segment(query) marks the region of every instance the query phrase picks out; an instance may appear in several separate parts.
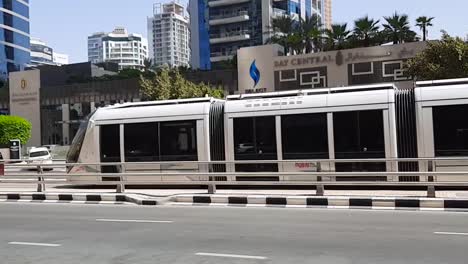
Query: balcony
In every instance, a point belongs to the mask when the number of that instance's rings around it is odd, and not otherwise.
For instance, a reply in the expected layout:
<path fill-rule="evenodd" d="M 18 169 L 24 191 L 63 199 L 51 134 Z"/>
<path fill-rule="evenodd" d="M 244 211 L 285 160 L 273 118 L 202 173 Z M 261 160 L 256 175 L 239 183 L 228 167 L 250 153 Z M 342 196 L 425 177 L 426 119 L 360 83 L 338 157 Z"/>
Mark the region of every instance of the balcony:
<path fill-rule="evenodd" d="M 212 52 L 210 55 L 210 61 L 212 62 L 216 62 L 229 60 L 233 58 L 236 54 L 235 50 L 230 52 Z"/>
<path fill-rule="evenodd" d="M 210 44 L 214 44 L 232 42 L 246 40 L 250 39 L 250 35 L 248 31 L 237 31 L 233 32 L 226 32 L 218 34 L 214 34 L 210 35 Z"/>
<path fill-rule="evenodd" d="M 249 19 L 248 11 L 241 11 L 239 12 L 233 12 L 233 13 L 211 16 L 209 23 L 210 26 L 217 25 L 242 22 L 250 20 Z"/>
<path fill-rule="evenodd" d="M 285 16 L 288 15 L 286 10 L 275 8 L 273 8 L 273 16 L 274 18 L 279 17 Z"/>
<path fill-rule="evenodd" d="M 209 7 L 214 7 L 230 5 L 237 4 L 241 3 L 250 2 L 250 0 L 217 0 L 213 1 L 209 1 L 208 4 Z"/>

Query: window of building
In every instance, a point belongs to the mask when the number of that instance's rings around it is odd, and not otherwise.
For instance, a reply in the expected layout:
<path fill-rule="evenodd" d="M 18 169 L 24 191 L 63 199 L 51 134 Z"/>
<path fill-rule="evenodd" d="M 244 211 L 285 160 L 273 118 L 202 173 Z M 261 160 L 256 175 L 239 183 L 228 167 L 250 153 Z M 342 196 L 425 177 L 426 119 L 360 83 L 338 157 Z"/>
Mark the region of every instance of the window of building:
<path fill-rule="evenodd" d="M 321 113 L 319 114 L 311 114 L 291 115 L 281 116 L 282 136 L 283 159 L 327 159 L 329 156 L 328 152 L 327 113 Z"/>
<path fill-rule="evenodd" d="M 452 105 L 450 106 L 441 106 L 433 107 L 433 120 L 434 138 L 435 156 L 437 157 L 452 156 L 468 156 L 468 105 Z"/>
<path fill-rule="evenodd" d="M 125 162 L 159 161 L 158 123 L 138 123 L 136 124 L 125 124 L 124 128 Z"/>
<path fill-rule="evenodd" d="M 177 121 L 173 122 L 160 122 L 160 135 L 161 139 L 160 142 L 161 150 L 160 154 L 161 156 L 161 160 L 166 161 L 180 160 L 183 161 L 194 161 L 198 160 L 197 151 L 196 121 Z"/>

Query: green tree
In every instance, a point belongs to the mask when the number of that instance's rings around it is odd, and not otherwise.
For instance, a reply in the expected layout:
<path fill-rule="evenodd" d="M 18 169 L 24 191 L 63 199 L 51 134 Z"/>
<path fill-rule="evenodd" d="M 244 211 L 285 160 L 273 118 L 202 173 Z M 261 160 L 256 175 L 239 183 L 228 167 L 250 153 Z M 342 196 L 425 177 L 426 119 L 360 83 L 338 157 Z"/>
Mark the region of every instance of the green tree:
<path fill-rule="evenodd" d="M 433 80 L 440 79 L 463 78 L 468 77 L 468 43 L 464 42 L 461 38 L 450 37 L 447 33 L 444 32 L 441 41 L 433 42 L 428 42 L 428 48 L 415 56 L 415 58 L 409 60 L 406 66 L 409 74 L 417 80 Z"/>
<path fill-rule="evenodd" d="M 401 15 L 396 12 L 392 16 L 388 17 L 383 17 L 387 23 L 383 24 L 385 34 L 387 35 L 387 39 L 395 44 L 407 42 L 411 42 L 416 40 L 416 33 L 410 29 L 409 17 L 405 14 Z"/>
<path fill-rule="evenodd" d="M 350 32 L 347 28 L 347 23 L 343 23 L 345 24 L 333 24 L 330 29 L 326 29 L 327 41 L 327 49 L 330 50 L 342 49 L 345 47 L 346 43 L 350 36 Z"/>
<path fill-rule="evenodd" d="M 279 16 L 272 19 L 271 24 L 270 33 L 272 33 L 272 37 L 266 42 L 271 43 L 275 43 L 281 45 L 284 49 L 285 54 L 289 54 L 291 50 L 290 49 L 291 45 L 290 44 L 293 39 L 291 36 L 296 29 L 295 21 L 291 17 L 287 15 L 282 15 L 284 16 Z"/>
<path fill-rule="evenodd" d="M 353 31 L 353 35 L 357 38 L 356 39 L 362 46 L 367 47 L 374 43 L 374 39 L 377 35 L 379 31 L 379 28 L 378 23 L 381 21 L 377 20 L 371 19 L 367 16 L 355 20 L 355 26 Z"/>
<path fill-rule="evenodd" d="M 32 126 L 30 122 L 20 117 L 14 116 L 0 116 L 0 146 L 4 146 L 8 145 L 10 140 L 16 139 L 20 140 L 22 144 L 26 144 L 29 140 L 31 136 L 31 132 Z"/>
<path fill-rule="evenodd" d="M 153 63 L 152 59 L 144 59 L 143 63 L 144 67 L 144 70 L 145 72 L 150 71 L 153 65 Z"/>
<path fill-rule="evenodd" d="M 301 54 L 304 52 L 305 44 L 302 34 L 298 32 L 294 32 L 294 33 L 289 35 L 287 38 L 288 46 L 290 47 L 292 55 L 293 54 Z"/>
<path fill-rule="evenodd" d="M 322 28 L 323 26 L 318 16 L 314 14 L 314 15 L 305 19 L 301 18 L 298 31 L 302 34 L 302 36 L 304 43 L 305 53 L 309 53 L 318 51 L 321 47 L 321 41 L 323 37 L 323 32 Z"/>
<path fill-rule="evenodd" d="M 178 99 L 202 97 L 208 96 L 212 97 L 223 98 L 225 92 L 221 89 L 217 89 L 203 83 L 199 84 L 196 84 L 185 79 L 178 69 L 170 69 L 167 67 L 162 67 L 155 76 L 151 78 L 147 78 L 143 76 L 140 77 L 140 86 L 146 99 L 151 100 L 159 100 Z"/>
<path fill-rule="evenodd" d="M 423 34 L 423 41 L 426 41 L 429 27 L 433 26 L 432 21 L 436 18 L 432 17 L 421 16 L 416 19 L 416 26 L 418 26 L 421 30 Z"/>

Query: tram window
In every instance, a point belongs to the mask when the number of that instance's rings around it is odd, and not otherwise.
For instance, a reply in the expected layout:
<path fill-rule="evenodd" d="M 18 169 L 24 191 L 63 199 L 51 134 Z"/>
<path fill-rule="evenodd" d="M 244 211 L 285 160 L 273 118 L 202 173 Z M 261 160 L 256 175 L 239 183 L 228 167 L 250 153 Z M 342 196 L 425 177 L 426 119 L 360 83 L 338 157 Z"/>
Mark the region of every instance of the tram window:
<path fill-rule="evenodd" d="M 283 157 L 285 159 L 325 159 L 329 157 L 328 152 L 327 118 L 326 113 L 321 114 L 312 114 L 290 115 L 282 116 L 281 124 L 282 128 L 282 135 Z"/>
<path fill-rule="evenodd" d="M 234 118 L 234 138 L 235 152 L 236 160 L 241 159 L 250 159 L 247 157 L 252 157 L 256 154 L 254 140 L 255 142 L 254 131 L 254 118 Z"/>
<path fill-rule="evenodd" d="M 275 119 L 276 117 L 273 116 L 269 117 L 259 117 L 255 118 L 256 143 L 257 153 L 264 157 L 261 158 L 263 159 L 277 160 L 276 132 Z"/>
<path fill-rule="evenodd" d="M 445 106 L 433 107 L 433 118 L 434 136 L 435 156 L 468 156 L 468 105 L 453 105 L 451 106 Z"/>
<path fill-rule="evenodd" d="M 155 161 L 159 161 L 158 131 L 158 123 L 138 123 L 134 124 L 125 124 L 124 127 L 125 162 L 134 162 Z"/>
<path fill-rule="evenodd" d="M 196 121 L 177 121 L 173 122 L 164 122 L 160 123 L 160 142 L 161 146 L 160 150 L 161 160 L 166 161 L 172 161 L 176 160 L 187 161 L 194 161 L 198 160 L 197 149 L 196 126 Z"/>
<path fill-rule="evenodd" d="M 382 110 L 370 110 L 368 111 L 338 112 L 333 114 L 334 123 L 335 155 L 337 159 L 356 158 L 381 158 L 385 157 L 385 149 Z"/>
<path fill-rule="evenodd" d="M 120 162 L 120 125 L 116 124 L 117 125 L 104 125 L 100 126 L 100 141 L 101 157 L 101 161 L 106 162 Z"/>
<path fill-rule="evenodd" d="M 235 155 L 237 160 L 250 160 L 261 159 L 266 160 L 271 159 L 273 160 L 277 158 L 276 147 L 275 116 L 269 117 L 243 118 L 234 118 L 234 133 Z"/>
<path fill-rule="evenodd" d="M 267 116 L 269 117 L 241 118 L 234 118 L 234 130 L 235 160 L 277 160 L 276 136 L 275 121 L 275 116 Z M 278 167 L 277 164 L 259 164 L 255 165 L 247 164 L 238 164 L 236 167 L 236 171 L 277 171 Z"/>

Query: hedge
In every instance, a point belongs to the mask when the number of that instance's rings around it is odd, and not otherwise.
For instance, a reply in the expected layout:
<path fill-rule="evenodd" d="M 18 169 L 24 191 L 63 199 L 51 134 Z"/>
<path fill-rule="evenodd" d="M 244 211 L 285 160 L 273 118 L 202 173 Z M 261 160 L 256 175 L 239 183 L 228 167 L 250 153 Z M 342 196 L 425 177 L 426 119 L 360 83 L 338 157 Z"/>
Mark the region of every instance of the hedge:
<path fill-rule="evenodd" d="M 10 140 L 15 139 L 19 139 L 22 144 L 26 144 L 31 136 L 31 131 L 32 127 L 31 123 L 23 118 L 15 116 L 4 116 L 0 115 L 0 146 L 8 146 Z"/>

